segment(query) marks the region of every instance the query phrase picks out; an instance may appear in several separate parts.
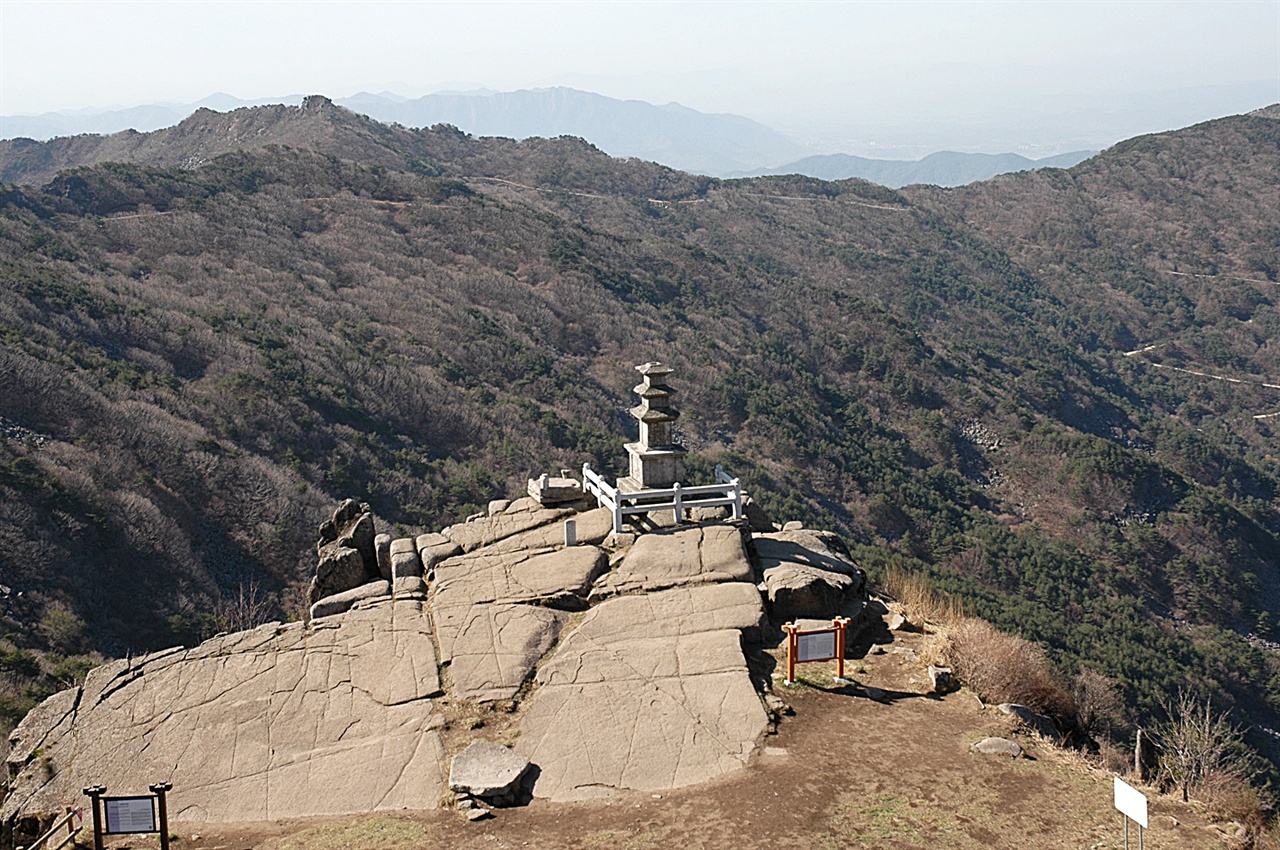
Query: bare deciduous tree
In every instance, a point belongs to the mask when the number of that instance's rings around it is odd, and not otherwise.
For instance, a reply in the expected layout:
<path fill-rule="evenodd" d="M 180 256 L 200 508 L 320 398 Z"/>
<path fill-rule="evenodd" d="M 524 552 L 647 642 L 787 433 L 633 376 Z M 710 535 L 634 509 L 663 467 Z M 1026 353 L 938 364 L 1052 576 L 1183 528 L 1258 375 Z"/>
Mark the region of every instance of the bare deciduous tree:
<path fill-rule="evenodd" d="M 1159 750 L 1159 764 L 1162 777 L 1172 785 L 1180 788 L 1184 802 L 1188 800 L 1190 789 L 1202 783 L 1215 771 L 1230 773 L 1248 772 L 1237 750 L 1242 738 L 1241 731 L 1231 722 L 1227 711 L 1215 712 L 1208 697 L 1202 698 L 1188 690 L 1180 689 L 1175 697 L 1162 703 L 1162 707 L 1168 718 L 1151 731 Z"/>

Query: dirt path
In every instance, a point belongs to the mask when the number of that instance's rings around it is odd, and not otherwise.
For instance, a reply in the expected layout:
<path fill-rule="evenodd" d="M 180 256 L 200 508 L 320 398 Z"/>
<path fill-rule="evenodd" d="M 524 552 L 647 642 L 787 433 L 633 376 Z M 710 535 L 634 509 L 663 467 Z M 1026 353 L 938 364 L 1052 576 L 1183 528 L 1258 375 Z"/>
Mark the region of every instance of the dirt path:
<path fill-rule="evenodd" d="M 871 701 L 856 688 L 832 686 L 826 665 L 810 665 L 798 687 L 778 690 L 794 709 L 749 768 L 726 781 L 661 795 L 631 794 L 604 801 L 556 806 L 541 800 L 473 824 L 453 810 L 319 820 L 231 825 L 180 825 L 175 849 L 364 850 L 543 848 L 642 850 L 647 847 L 698 850 L 834 850 L 838 848 L 1082 848 L 1104 850 L 1124 847 L 1121 820 L 1112 808 L 1110 775 L 1086 769 L 1081 760 L 1024 737 L 1020 738 L 1032 758 L 1016 760 L 972 755 L 968 744 L 989 734 L 1012 735 L 1009 720 L 964 691 L 941 699 L 920 695 L 927 687 L 924 669 L 915 652 L 923 636 L 908 634 L 850 664 L 849 670 L 859 683 L 884 689 L 886 702 Z M 1226 847 L 1223 834 L 1190 808 L 1154 795 L 1147 847 L 1175 850 Z"/>

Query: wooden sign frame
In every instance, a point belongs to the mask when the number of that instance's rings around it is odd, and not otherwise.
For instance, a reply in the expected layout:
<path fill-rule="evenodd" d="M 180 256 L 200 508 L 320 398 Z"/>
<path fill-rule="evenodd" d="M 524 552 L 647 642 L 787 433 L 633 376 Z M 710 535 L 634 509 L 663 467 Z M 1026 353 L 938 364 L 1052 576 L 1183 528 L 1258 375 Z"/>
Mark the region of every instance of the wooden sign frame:
<path fill-rule="evenodd" d="M 851 620 L 846 617 L 836 617 L 829 628 L 803 630 L 793 623 L 782 624 L 782 629 L 787 635 L 787 671 L 784 685 L 791 686 L 795 684 L 795 667 L 797 663 L 803 663 L 835 660 L 837 663 L 836 682 L 846 682 L 844 675 L 844 661 L 846 646 L 846 633 Z"/>
<path fill-rule="evenodd" d="M 106 787 L 101 785 L 90 786 L 83 789 L 83 793 L 91 798 L 95 850 L 103 850 L 103 835 L 159 833 L 161 850 L 169 850 L 169 836 L 166 793 L 172 789 L 172 783 L 154 783 L 149 786 L 150 795 L 132 795 L 116 797 L 105 797 Z M 114 828 L 107 808 L 113 803 L 144 803 L 153 807 L 152 812 L 151 829 Z"/>

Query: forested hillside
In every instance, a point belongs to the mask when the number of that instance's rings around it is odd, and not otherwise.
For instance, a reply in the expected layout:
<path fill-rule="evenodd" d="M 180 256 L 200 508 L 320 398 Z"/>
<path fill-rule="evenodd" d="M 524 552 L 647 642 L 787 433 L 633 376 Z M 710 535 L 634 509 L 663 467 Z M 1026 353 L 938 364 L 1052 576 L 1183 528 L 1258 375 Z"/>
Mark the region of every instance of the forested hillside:
<path fill-rule="evenodd" d="M 927 575 L 978 614 L 1046 645 L 1061 675 L 1121 700 L 1106 723 L 1119 738 L 1177 684 L 1195 682 L 1255 724 L 1260 748 L 1280 726 L 1280 657 L 1267 650 L 1280 615 L 1279 390 L 1277 276 L 1280 271 L 1280 120 L 1246 115 L 1124 143 L 1072 169 L 1010 175 L 955 191 L 778 177 L 724 182 L 606 156 L 578 140 L 472 139 L 450 128 L 388 128 L 314 98 L 301 107 L 198 113 L 178 127 L 145 136 L 0 147 L 4 179 L 28 181 L 67 166 L 41 186 L 6 186 L 0 201 L 0 512 L 4 639 L 0 644 L 0 711 L 9 720 L 95 658 L 192 641 L 264 609 L 287 614 L 311 565 L 315 526 L 340 497 L 367 500 L 387 525 L 430 531 L 522 489 L 528 474 L 583 463 L 619 472 L 634 365 L 656 357 L 673 364 L 694 480 L 723 462 L 774 515 L 840 531 L 871 572 L 894 565 Z"/>

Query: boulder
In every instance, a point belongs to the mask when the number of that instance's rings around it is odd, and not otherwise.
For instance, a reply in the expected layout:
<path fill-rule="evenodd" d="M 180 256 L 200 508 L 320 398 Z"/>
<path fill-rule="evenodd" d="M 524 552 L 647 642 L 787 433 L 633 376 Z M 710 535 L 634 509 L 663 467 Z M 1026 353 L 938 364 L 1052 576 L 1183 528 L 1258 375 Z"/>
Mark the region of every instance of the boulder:
<path fill-rule="evenodd" d="M 309 591 L 309 597 L 313 604 L 321 600 L 361 586 L 378 577 L 377 571 L 371 575 L 363 558 L 355 548 L 339 547 L 333 544 L 322 549 L 316 573 L 312 580 Z"/>
<path fill-rule="evenodd" d="M 314 603 L 322 599 L 357 587 L 379 577 L 381 573 L 375 545 L 375 533 L 373 517 L 368 505 L 348 499 L 341 504 L 330 519 L 320 526 L 320 539 L 317 544 L 318 565 L 316 575 L 310 588 L 310 601 Z"/>
<path fill-rule="evenodd" d="M 111 662 L 89 672 L 82 686 L 53 696 L 15 729 L 14 757 L 22 756 L 11 792 L 0 809 L 0 820 L 35 811 L 53 811 L 80 797 L 82 788 L 105 780 L 119 790 L 142 789 L 159 780 L 171 781 L 181 792 L 170 797 L 169 817 L 173 822 L 269 820 L 436 806 L 445 778 L 446 756 L 440 733 L 443 718 L 431 702 L 441 691 L 429 621 L 420 602 L 386 600 L 313 623 L 274 624 L 208 641 L 196 647 Z M 37 759 L 53 768 L 46 772 L 33 769 Z"/>
<path fill-rule="evenodd" d="M 400 551 L 392 551 L 391 558 L 393 579 L 399 579 L 405 577 L 422 577 L 425 573 L 423 564 L 418 552 L 413 546 L 413 541 L 407 539 L 403 541 L 408 547 Z"/>
<path fill-rule="evenodd" d="M 743 514 L 749 524 L 751 531 L 760 534 L 774 532 L 778 530 L 765 510 L 755 501 L 744 495 L 743 500 Z"/>
<path fill-rule="evenodd" d="M 391 560 L 390 548 L 392 540 L 391 536 L 385 533 L 376 535 L 374 540 L 376 558 L 381 576 L 388 581 L 392 579 Z"/>
<path fill-rule="evenodd" d="M 836 616 L 848 601 L 855 598 L 854 590 L 855 580 L 848 575 L 820 570 L 798 564 L 783 564 L 766 571 L 763 583 L 775 622 L 788 622 L 803 618 L 818 618 Z"/>
<path fill-rule="evenodd" d="M 441 533 L 419 535 L 414 542 L 423 566 L 424 574 L 429 574 L 436 564 L 449 558 L 462 554 L 462 548 Z"/>
<path fill-rule="evenodd" d="M 804 618 L 827 618 L 838 615 L 848 604 L 866 599 L 865 577 L 862 572 L 849 560 L 837 538 L 829 533 L 800 529 L 753 535 L 751 546 L 762 573 L 764 591 L 769 601 L 774 621 L 783 622 Z"/>
<path fill-rule="evenodd" d="M 1023 753 L 1023 748 L 1017 743 L 1009 739 L 998 737 L 986 737 L 972 744 L 970 748 L 972 752 L 985 755 L 1007 756 L 1015 759 L 1020 757 Z"/>
<path fill-rule="evenodd" d="M 1024 725 L 1042 736 L 1055 742 L 1060 742 L 1062 736 L 1052 719 L 1036 712 L 1027 706 L 1019 704 L 1005 703 L 997 706 L 1002 713 L 1013 716 Z"/>
<path fill-rule="evenodd" d="M 475 741 L 453 758 L 449 775 L 449 787 L 452 792 L 483 798 L 502 798 L 514 792 L 532 764 L 528 758 L 506 747 L 488 741 Z"/>
<path fill-rule="evenodd" d="M 929 665 L 927 671 L 930 678 L 932 694 L 943 695 L 958 689 L 958 685 L 955 679 L 951 668 L 933 665 Z"/>
<path fill-rule="evenodd" d="M 330 616 L 348 611 L 357 603 L 365 600 L 388 596 L 391 590 L 391 586 L 389 582 L 380 579 L 343 592 L 323 598 L 313 604 L 310 609 L 310 615 L 312 619 Z"/>
<path fill-rule="evenodd" d="M 488 516 L 495 516 L 504 512 L 511 505 L 511 500 L 505 499 L 491 500 L 488 504 Z"/>

